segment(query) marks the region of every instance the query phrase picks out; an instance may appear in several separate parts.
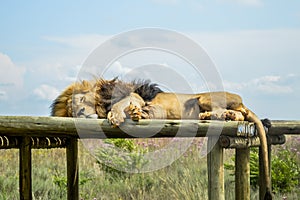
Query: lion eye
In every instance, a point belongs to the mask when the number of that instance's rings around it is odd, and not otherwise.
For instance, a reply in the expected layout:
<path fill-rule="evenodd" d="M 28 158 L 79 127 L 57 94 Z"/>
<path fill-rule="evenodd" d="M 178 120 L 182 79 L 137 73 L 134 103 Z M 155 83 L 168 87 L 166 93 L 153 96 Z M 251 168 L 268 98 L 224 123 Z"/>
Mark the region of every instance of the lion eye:
<path fill-rule="evenodd" d="M 80 98 L 80 102 L 83 103 L 85 101 L 85 97 L 84 96 Z"/>

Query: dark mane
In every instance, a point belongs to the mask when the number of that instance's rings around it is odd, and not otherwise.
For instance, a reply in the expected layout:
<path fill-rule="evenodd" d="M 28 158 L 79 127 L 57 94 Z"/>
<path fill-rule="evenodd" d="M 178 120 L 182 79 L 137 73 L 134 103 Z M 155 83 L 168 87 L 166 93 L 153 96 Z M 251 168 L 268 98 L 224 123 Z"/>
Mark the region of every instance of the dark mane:
<path fill-rule="evenodd" d="M 149 80 L 137 80 L 132 82 L 133 86 L 134 84 L 134 92 L 138 94 L 143 98 L 145 102 L 150 101 L 159 93 L 163 92 L 158 86 L 157 84 L 149 82 L 151 81 Z"/>
<path fill-rule="evenodd" d="M 133 92 L 136 93 L 142 97 L 145 102 L 150 101 L 159 93 L 163 92 L 158 86 L 157 84 L 149 82 L 151 81 L 149 80 L 137 80 L 133 81 L 130 83 L 119 80 L 115 78 L 109 81 L 108 81 L 101 79 L 99 79 L 97 83 L 98 85 L 98 94 L 100 95 L 101 99 L 101 103 L 104 108 L 108 111 L 111 109 L 112 105 L 113 105 L 128 96 Z"/>
<path fill-rule="evenodd" d="M 127 83 L 121 81 L 116 78 L 110 81 L 104 81 L 99 84 L 99 90 L 98 92 L 101 97 L 101 101 L 104 105 L 107 111 L 110 110 L 112 105 L 118 102 L 124 98 L 130 95 L 130 93 L 134 91 L 134 87 L 131 85 Z"/>

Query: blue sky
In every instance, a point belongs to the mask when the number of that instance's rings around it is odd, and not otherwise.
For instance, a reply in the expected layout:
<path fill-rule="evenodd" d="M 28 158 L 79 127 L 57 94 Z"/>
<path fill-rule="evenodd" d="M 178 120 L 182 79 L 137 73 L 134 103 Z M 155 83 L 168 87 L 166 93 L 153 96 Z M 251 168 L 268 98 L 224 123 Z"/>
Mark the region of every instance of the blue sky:
<path fill-rule="evenodd" d="M 83 62 L 94 49 L 108 39 L 121 32 L 144 27 L 157 27 L 177 31 L 188 36 L 202 46 L 213 60 L 221 76 L 226 90 L 240 94 L 243 98 L 246 105 L 256 112 L 262 118 L 267 117 L 271 119 L 299 119 L 300 85 L 300 2 L 295 0 L 288 1 L 268 0 L 162 0 L 110 1 L 30 1 L 13 1 L 1 2 L 0 10 L 0 115 L 39 115 L 46 116 L 50 114 L 49 106 L 51 102 L 62 89 L 75 80 L 78 72 Z M 115 67 L 115 73 L 123 73 L 127 68 L 123 61 L 117 61 Z"/>

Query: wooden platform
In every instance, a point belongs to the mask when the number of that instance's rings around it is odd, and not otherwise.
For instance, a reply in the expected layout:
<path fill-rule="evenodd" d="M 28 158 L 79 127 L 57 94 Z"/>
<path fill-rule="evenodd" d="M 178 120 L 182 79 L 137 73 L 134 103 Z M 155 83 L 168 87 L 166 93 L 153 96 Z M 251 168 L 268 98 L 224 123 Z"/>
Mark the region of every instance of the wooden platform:
<path fill-rule="evenodd" d="M 78 139 L 93 138 L 97 139 L 114 138 L 133 138 L 166 137 L 209 137 L 208 147 L 211 150 L 208 156 L 209 184 L 208 190 L 210 199 L 219 200 L 224 199 L 223 155 L 223 148 L 236 148 L 238 159 L 243 161 L 239 163 L 240 170 L 247 169 L 248 163 L 247 158 L 250 146 L 259 146 L 260 142 L 256 134 L 255 125 L 249 122 L 221 121 L 180 120 L 142 120 L 136 123 L 129 120 L 123 125 L 117 128 L 110 125 L 106 119 L 90 119 L 47 117 L 15 116 L 0 116 L 0 149 L 18 148 L 20 153 L 20 199 L 32 199 L 31 176 L 31 148 L 66 148 L 68 191 L 68 200 L 79 200 L 78 179 Z M 284 134 L 300 134 L 300 121 L 272 121 L 272 126 L 268 131 L 268 135 L 269 145 L 274 144 L 283 144 L 285 140 Z M 237 169 L 236 176 L 236 181 L 240 185 L 236 190 L 236 194 L 239 198 L 246 199 L 250 198 L 250 193 L 244 191 L 251 186 L 246 180 L 250 177 L 248 173 L 241 173 Z M 217 140 L 217 146 L 209 146 L 211 144 L 215 145 Z"/>

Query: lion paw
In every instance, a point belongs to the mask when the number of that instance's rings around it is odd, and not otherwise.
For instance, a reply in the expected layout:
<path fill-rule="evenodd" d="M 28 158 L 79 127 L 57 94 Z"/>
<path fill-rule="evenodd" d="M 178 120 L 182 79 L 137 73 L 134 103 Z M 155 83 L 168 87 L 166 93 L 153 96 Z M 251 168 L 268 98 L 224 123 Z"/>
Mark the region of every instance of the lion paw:
<path fill-rule="evenodd" d="M 143 113 L 142 109 L 138 106 L 134 105 L 131 101 L 130 104 L 130 105 L 124 109 L 124 111 L 121 110 L 123 109 L 114 109 L 114 108 L 108 113 L 107 118 L 110 123 L 115 126 L 118 126 L 124 122 L 126 118 L 130 119 L 134 121 L 138 121 L 142 118 L 143 114 Z"/>
<path fill-rule="evenodd" d="M 210 111 L 207 111 L 199 113 L 199 119 L 202 120 L 224 120 L 223 117 L 223 112 L 217 111 L 219 112 L 213 111 L 215 112 Z"/>
<path fill-rule="evenodd" d="M 202 120 L 210 120 L 211 118 L 211 116 L 212 112 L 206 112 L 208 111 L 199 113 L 199 119 Z"/>
<path fill-rule="evenodd" d="M 225 120 L 240 121 L 244 121 L 244 117 L 241 112 L 232 110 L 226 110 L 222 113 L 221 118 L 221 119 Z"/>
<path fill-rule="evenodd" d="M 120 111 L 118 113 L 117 111 L 112 109 L 107 115 L 107 118 L 110 123 L 114 126 L 119 126 L 120 124 L 124 122 L 124 118 L 126 118 L 126 117 L 125 113 Z"/>
<path fill-rule="evenodd" d="M 226 120 L 239 121 L 243 121 L 244 119 L 244 117 L 241 112 L 232 110 L 218 110 L 216 111 L 209 111 L 203 112 L 199 114 L 199 119 L 202 120 Z"/>
<path fill-rule="evenodd" d="M 132 104 L 134 103 L 130 102 L 130 104 L 127 108 L 126 107 L 124 111 L 125 111 L 127 118 L 131 118 L 134 121 L 139 121 L 142 117 L 142 109 L 139 107 L 135 105 Z"/>

